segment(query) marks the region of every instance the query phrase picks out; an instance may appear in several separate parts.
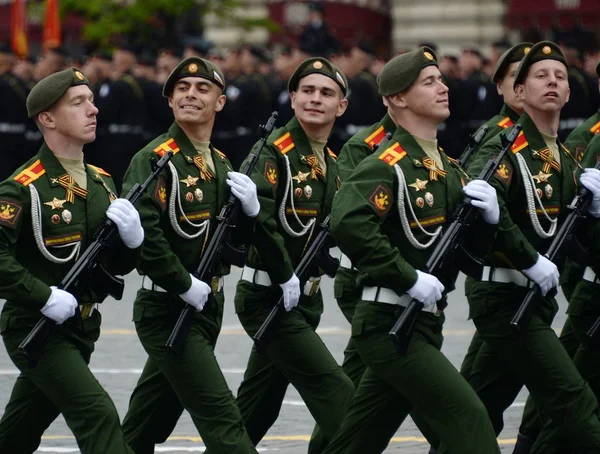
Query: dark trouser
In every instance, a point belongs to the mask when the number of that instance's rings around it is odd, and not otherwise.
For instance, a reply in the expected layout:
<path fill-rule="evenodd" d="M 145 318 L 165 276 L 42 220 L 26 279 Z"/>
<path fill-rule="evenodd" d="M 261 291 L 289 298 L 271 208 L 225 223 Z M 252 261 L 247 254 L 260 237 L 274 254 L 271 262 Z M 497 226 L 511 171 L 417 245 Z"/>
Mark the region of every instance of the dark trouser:
<path fill-rule="evenodd" d="M 469 298 L 470 308 L 475 324 L 485 341 L 474 365 L 474 370 L 469 381 L 485 405 L 493 422 L 502 421 L 502 413 L 515 398 L 522 384 L 526 385 L 542 412 L 554 421 L 561 429 L 563 434 L 569 434 L 571 445 L 580 453 L 600 452 L 600 421 L 598 417 L 598 405 L 594 394 L 582 378 L 550 325 L 557 310 L 556 301 L 547 299 L 538 299 L 535 311 L 526 331 L 518 338 L 509 331 L 509 324 L 526 293 L 527 289 L 508 284 L 477 282 L 474 286 Z M 497 381 L 498 374 L 505 370 L 505 381 Z M 548 453 L 535 447 L 533 453 Z"/>
<path fill-rule="evenodd" d="M 243 380 L 238 391 L 237 402 L 244 418 L 247 430 L 254 444 L 258 443 L 277 419 L 287 387 L 290 383 L 296 388 L 327 439 L 331 439 L 338 429 L 354 394 L 354 387 L 315 331 L 324 307 L 320 291 L 312 296 L 301 296 L 299 305 L 291 311 L 283 313 L 278 319 L 265 352 L 260 354 L 253 346 Z M 237 286 L 235 305 L 240 320 L 248 335 L 253 337 L 282 293 L 278 287 L 266 287 L 240 280 Z"/>
<path fill-rule="evenodd" d="M 120 425 L 119 415 L 111 399 L 88 368 L 89 361 L 100 332 L 101 314 L 96 310 L 83 323 L 83 329 L 73 329 L 72 325 L 56 327 L 46 341 L 39 362 L 32 370 L 25 364 L 25 360 L 18 350 L 18 346 L 34 325 L 12 327 L 10 319 L 6 323 L 10 326 L 1 333 L 9 355 L 21 373 L 17 379 L 0 424 L 0 453 L 15 454 L 32 454 L 38 447 L 44 432 L 59 414 L 63 415 L 68 426 L 73 433 L 82 454 L 132 454 L 131 450 L 126 444 Z"/>
<path fill-rule="evenodd" d="M 500 453 L 494 432 L 483 405 L 469 385 L 445 356 L 441 353 L 443 316 L 438 317 L 429 313 L 422 313 L 416 323 L 413 336 L 405 355 L 400 356 L 387 334 L 402 310 L 397 306 L 366 301 L 361 301 L 357 306 L 352 325 L 352 337 L 362 358 L 368 366 L 343 424 L 325 452 L 329 454 L 375 453 L 370 444 L 370 429 L 378 424 L 386 424 L 387 411 L 383 412 L 391 403 L 396 412 L 396 418 L 402 422 L 412 410 L 424 416 L 433 430 L 452 453 L 469 454 Z"/>
<path fill-rule="evenodd" d="M 164 346 L 183 307 L 183 301 L 176 296 L 140 289 L 134 307 L 134 319 L 138 336 L 149 357 L 131 397 L 128 411 L 123 422 L 123 430 L 127 440 L 137 454 L 153 453 L 155 444 L 163 443 L 171 433 L 184 409 L 188 411 L 207 448 L 219 453 L 257 453 L 244 427 L 241 414 L 214 355 L 214 348 L 220 329 L 223 311 L 223 291 L 219 292 L 196 317 L 187 336 L 181 357 L 175 358 Z"/>

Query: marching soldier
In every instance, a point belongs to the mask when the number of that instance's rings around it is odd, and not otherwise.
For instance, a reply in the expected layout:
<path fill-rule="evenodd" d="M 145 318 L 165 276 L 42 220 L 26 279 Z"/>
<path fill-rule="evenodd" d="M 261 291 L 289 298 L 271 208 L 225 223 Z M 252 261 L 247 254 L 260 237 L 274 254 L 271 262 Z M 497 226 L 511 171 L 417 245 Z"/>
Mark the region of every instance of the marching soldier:
<path fill-rule="evenodd" d="M 495 252 L 487 257 L 482 279 L 474 282 L 468 297 L 471 317 L 484 340 L 469 378 L 470 383 L 484 403 L 497 430 L 501 427 L 502 413 L 514 400 L 524 383 L 539 407 L 560 429 L 574 450 L 581 452 L 597 452 L 600 447 L 600 423 L 596 398 L 581 377 L 550 325 L 558 308 L 556 300 L 547 293 L 558 284 L 559 274 L 557 266 L 543 255 L 567 211 L 566 206 L 573 198 L 575 190 L 574 171 L 579 164 L 557 138 L 561 110 L 569 98 L 567 67 L 563 54 L 554 43 L 545 41 L 533 46 L 520 63 L 515 77 L 514 90 L 523 101 L 524 113 L 519 120 L 523 130 L 493 180 L 502 209 L 501 223 L 493 248 Z M 531 283 L 539 285 L 542 296 L 537 296 L 535 310 L 528 325 L 518 340 L 508 328 Z M 469 169 L 469 174 L 477 174 L 489 158 L 497 154 L 501 141 L 495 137 L 481 149 Z M 531 452 L 544 453 L 564 452 L 560 446 L 542 446 L 538 441 Z M 495 376 L 504 371 L 505 380 L 490 380 L 491 373 Z"/>
<path fill-rule="evenodd" d="M 529 395 L 524 409 L 522 419 L 513 454 L 528 454 L 537 438 L 543 426 L 543 420 L 538 413 L 538 409 L 533 399 Z M 600 131 L 600 111 L 594 114 L 572 132 L 565 142 L 565 146 L 579 162 L 583 163 L 584 153 L 591 141 Z M 569 303 L 574 290 L 583 277 L 584 268 L 567 258 L 565 269 L 560 278 L 561 289 Z M 569 316 L 564 324 L 559 338 L 570 357 L 574 358 L 580 347 L 580 337 L 575 332 Z M 597 75 L 600 79 L 600 63 L 597 67 Z M 589 167 L 593 167 L 594 161 L 586 161 Z"/>
<path fill-rule="evenodd" d="M 241 203 L 243 212 L 248 216 L 238 227 L 241 232 L 252 230 L 248 217 L 256 217 L 260 208 L 254 183 L 246 176 L 232 171 L 231 164 L 223 153 L 215 149 L 210 142 L 215 116 L 224 106 L 224 75 L 209 61 L 196 57 L 189 57 L 176 66 L 164 85 L 163 94 L 168 98 L 175 120 L 168 132 L 159 136 L 136 154 L 124 178 L 124 190 L 128 190 L 148 173 L 150 156 L 159 156 L 170 150 L 175 153 L 166 172 L 139 202 L 142 223 L 147 237 L 138 271 L 143 275 L 142 287 L 138 292 L 134 303 L 133 316 L 138 336 L 149 357 L 132 395 L 123 428 L 127 441 L 137 454 L 153 453 L 155 444 L 164 442 L 174 429 L 185 407 L 207 447 L 219 453 L 257 453 L 244 427 L 242 417 L 214 355 L 214 349 L 221 326 L 224 305 L 223 276 L 229 272 L 229 265 L 221 262 L 210 286 L 190 274 L 199 264 L 206 244 L 216 225 L 215 219 L 229 195 L 228 186 Z M 171 354 L 165 344 L 186 302 L 198 310 L 179 358 Z"/>
<path fill-rule="evenodd" d="M 448 116 L 448 88 L 443 83 L 435 55 L 429 47 L 422 48 L 396 57 L 385 66 L 379 77 L 379 91 L 398 125 L 389 146 L 364 159 L 344 182 L 335 200 L 332 216 L 333 233 L 340 248 L 360 272 L 358 280 L 362 293 L 352 319 L 352 338 L 361 357 L 367 367 L 341 428 L 324 453 L 350 453 L 379 452 L 371 449 L 369 429 L 378 423 L 385 424 L 389 413 L 383 411 L 390 401 L 394 401 L 398 423 L 414 410 L 425 416 L 434 431 L 453 453 L 500 453 L 493 430 L 483 404 L 441 351 L 444 313 L 436 307 L 443 307 L 446 293 L 452 290 L 459 270 L 437 277 L 421 271 L 444 224 L 460 201 L 467 178 L 465 173 L 437 147 L 437 125 Z M 478 251 L 485 246 L 482 239 L 493 235 L 500 214 L 494 189 L 484 181 L 469 182 L 464 191 L 481 210 L 473 230 L 480 234 L 471 238 L 469 249 Z M 412 297 L 425 304 L 415 326 L 415 332 L 405 355 L 400 355 L 387 333 Z"/>
<path fill-rule="evenodd" d="M 78 69 L 72 68 L 50 75 L 38 83 L 27 97 L 27 114 L 36 121 L 44 136 L 44 142 L 38 154 L 16 170 L 12 177 L 0 184 L 0 260 L 3 278 L 0 287 L 0 298 L 7 298 L 0 319 L 2 336 L 10 358 L 20 371 L 0 424 L 0 452 L 23 454 L 36 452 L 45 429 L 62 413 L 82 453 L 133 454 L 124 439 L 117 411 L 112 401 L 87 367 L 100 331 L 101 316 L 97 306 L 106 296 L 91 283 L 76 296 L 57 287 L 74 263 L 78 254 L 86 249 L 97 229 L 109 218 L 117 225 L 120 239 L 102 258 L 102 266 L 112 273 L 123 275 L 129 273 L 136 264 L 144 235 L 137 212 L 126 199 L 116 199 L 114 183 L 105 171 L 84 162 L 83 145 L 95 139 L 97 112 L 87 78 Z M 37 367 L 29 369 L 18 347 L 43 314 L 57 324 L 44 346 Z M 79 310 L 82 321 L 70 318 Z"/>
<path fill-rule="evenodd" d="M 523 102 L 517 95 L 513 88 L 516 72 L 520 62 L 533 45 L 532 43 L 523 42 L 507 50 L 498 61 L 493 76 L 493 80 L 497 85 L 498 92 L 503 98 L 504 104 L 499 114 L 493 117 L 486 123 L 489 128 L 486 134 L 465 164 L 467 168 L 484 144 L 507 128 L 512 127 L 518 120 L 523 111 Z M 468 380 L 478 353 L 483 343 L 482 337 L 476 330 L 460 369 L 461 374 Z M 470 276 L 466 278 L 465 291 L 468 296 L 473 280 Z M 497 377 L 502 380 L 507 379 L 503 372 Z M 501 427 L 496 427 L 497 434 L 501 432 Z"/>
<path fill-rule="evenodd" d="M 290 383 L 297 389 L 327 440 L 331 439 L 339 427 L 354 393 L 353 385 L 316 333 L 323 307 L 319 269 L 315 266 L 308 281 L 300 282 L 294 271 L 311 240 L 314 229 L 329 214 L 333 197 L 340 183 L 334 154 L 325 146 L 334 122 L 346 109 L 347 80 L 341 71 L 324 58 L 314 57 L 301 63 L 291 77 L 288 84 L 295 116 L 284 126 L 271 134 L 252 176 L 258 188 L 261 211 L 252 243 L 247 252 L 246 261 L 235 297 L 236 312 L 249 337 L 255 334 L 283 292 L 286 313 L 280 316 L 266 350 L 260 353 L 253 347 L 237 398 L 249 434 L 254 444 L 258 444 L 277 418 L 286 390 Z"/>

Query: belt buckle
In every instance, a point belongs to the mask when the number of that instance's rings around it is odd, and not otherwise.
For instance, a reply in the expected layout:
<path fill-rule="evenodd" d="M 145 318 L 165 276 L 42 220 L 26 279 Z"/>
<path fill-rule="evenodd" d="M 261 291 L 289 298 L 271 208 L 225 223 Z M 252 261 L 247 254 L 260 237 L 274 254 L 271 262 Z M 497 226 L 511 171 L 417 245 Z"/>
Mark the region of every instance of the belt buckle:
<path fill-rule="evenodd" d="M 217 294 L 219 290 L 220 276 L 214 276 L 211 280 L 211 284 L 210 284 L 213 295 L 215 295 Z"/>
<path fill-rule="evenodd" d="M 318 279 L 311 281 L 311 288 L 310 288 L 308 296 L 311 297 L 315 295 L 318 291 L 320 286 L 320 282 L 321 280 L 319 277 Z"/>

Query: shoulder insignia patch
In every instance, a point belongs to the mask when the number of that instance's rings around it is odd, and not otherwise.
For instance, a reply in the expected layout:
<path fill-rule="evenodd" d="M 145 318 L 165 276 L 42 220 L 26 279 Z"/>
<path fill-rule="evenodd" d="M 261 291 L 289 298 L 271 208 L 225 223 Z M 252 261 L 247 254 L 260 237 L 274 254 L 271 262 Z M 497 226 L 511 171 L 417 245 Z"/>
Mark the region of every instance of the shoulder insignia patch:
<path fill-rule="evenodd" d="M 373 133 L 363 140 L 363 141 L 369 145 L 369 147 L 374 148 L 374 146 L 379 144 L 382 141 L 386 134 L 385 135 L 385 130 L 383 126 L 378 127 Z"/>
<path fill-rule="evenodd" d="M 165 179 L 161 176 L 159 176 L 158 181 L 155 187 L 153 194 L 153 198 L 159 205 L 162 211 L 166 210 L 167 202 L 167 187 Z"/>
<path fill-rule="evenodd" d="M 511 148 L 511 151 L 515 154 L 519 152 L 528 146 L 528 142 L 522 130 L 517 137 Z"/>
<path fill-rule="evenodd" d="M 173 138 L 171 138 L 161 144 L 153 150 L 156 153 L 161 157 L 167 153 L 169 151 L 173 151 L 175 155 L 177 153 L 181 150 L 180 149 Z"/>
<path fill-rule="evenodd" d="M 30 166 L 19 173 L 14 179 L 16 181 L 20 183 L 25 186 L 27 186 L 39 178 L 46 173 L 46 172 L 40 160 L 38 159 Z"/>
<path fill-rule="evenodd" d="M 280 150 L 281 154 L 285 155 L 288 152 L 295 147 L 295 145 L 292 140 L 291 135 L 288 131 L 287 133 L 286 133 L 282 136 L 274 141 L 273 144 Z"/>
<path fill-rule="evenodd" d="M 110 177 L 111 175 L 107 172 L 101 168 L 90 164 L 86 164 L 94 170 L 99 174 L 104 175 Z"/>
<path fill-rule="evenodd" d="M 369 198 L 369 202 L 375 209 L 378 215 L 382 215 L 389 211 L 391 200 L 390 191 L 382 185 L 378 185 Z"/>
<path fill-rule="evenodd" d="M 598 134 L 596 133 L 600 132 L 600 121 L 598 122 L 590 128 L 590 131 L 594 134 Z"/>
<path fill-rule="evenodd" d="M 505 129 L 514 125 L 514 124 L 510 118 L 511 117 L 506 117 L 496 124 L 496 125 Z"/>
<path fill-rule="evenodd" d="M 407 155 L 406 151 L 402 148 L 398 142 L 396 142 L 390 147 L 383 151 L 377 158 L 387 163 L 388 165 L 393 166 Z"/>
<path fill-rule="evenodd" d="M 224 153 L 219 150 L 215 148 L 216 153 L 222 158 L 220 159 L 227 159 L 227 157 Z"/>
<path fill-rule="evenodd" d="M 22 205 L 17 201 L 6 198 L 2 198 L 4 199 L 0 199 L 0 225 L 10 228 L 15 229 L 18 220 L 21 215 L 22 211 Z"/>
<path fill-rule="evenodd" d="M 272 163 L 266 160 L 265 164 L 264 173 L 264 177 L 267 182 L 273 187 L 277 185 L 278 180 L 277 179 L 277 171 L 276 166 Z"/>
<path fill-rule="evenodd" d="M 329 156 L 333 158 L 335 160 L 337 160 L 337 156 L 328 146 L 327 149 Z"/>
<path fill-rule="evenodd" d="M 513 174 L 512 167 L 508 160 L 504 159 L 500 164 L 496 172 L 497 176 L 499 177 L 501 181 L 507 185 L 509 185 Z"/>

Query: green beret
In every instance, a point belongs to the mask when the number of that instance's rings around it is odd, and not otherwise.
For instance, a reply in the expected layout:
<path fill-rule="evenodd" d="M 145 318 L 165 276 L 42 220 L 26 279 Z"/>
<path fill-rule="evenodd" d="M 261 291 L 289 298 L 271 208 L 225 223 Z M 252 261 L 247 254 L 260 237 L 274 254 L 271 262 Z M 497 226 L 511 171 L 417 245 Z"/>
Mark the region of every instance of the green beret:
<path fill-rule="evenodd" d="M 173 70 L 168 77 L 163 88 L 163 96 L 168 97 L 172 94 L 175 85 L 180 79 L 188 77 L 201 77 L 214 83 L 222 89 L 225 87 L 225 77 L 219 68 L 211 62 L 202 58 L 195 56 L 182 60 Z"/>
<path fill-rule="evenodd" d="M 406 91 L 417 79 L 421 71 L 428 66 L 438 66 L 437 58 L 434 51 L 428 47 L 421 47 L 421 48 L 395 57 L 384 66 L 377 79 L 379 90 L 379 94 L 383 96 L 391 96 Z"/>
<path fill-rule="evenodd" d="M 330 78 L 339 85 L 345 97 L 347 91 L 348 83 L 346 77 L 342 71 L 326 59 L 321 57 L 314 57 L 303 61 L 295 70 L 288 82 L 288 91 L 291 92 L 296 91 L 298 87 L 300 79 L 301 79 L 311 74 L 321 74 Z"/>
<path fill-rule="evenodd" d="M 528 42 L 522 42 L 505 51 L 497 62 L 492 78 L 493 82 L 497 83 L 505 77 L 508 66 L 513 63 L 520 62 L 533 46 L 533 44 Z"/>
<path fill-rule="evenodd" d="M 46 77 L 38 82 L 31 90 L 26 100 L 27 113 L 29 118 L 33 118 L 40 113 L 48 110 L 66 93 L 69 88 L 80 85 L 89 85 L 89 81 L 81 71 L 73 67 L 68 69 L 58 72 Z"/>
<path fill-rule="evenodd" d="M 567 67 L 567 63 L 564 55 L 561 49 L 554 43 L 550 41 L 541 41 L 534 45 L 524 57 L 521 62 L 517 70 L 513 87 L 523 83 L 527 75 L 529 69 L 532 64 L 544 60 L 555 60 L 561 62 Z"/>

